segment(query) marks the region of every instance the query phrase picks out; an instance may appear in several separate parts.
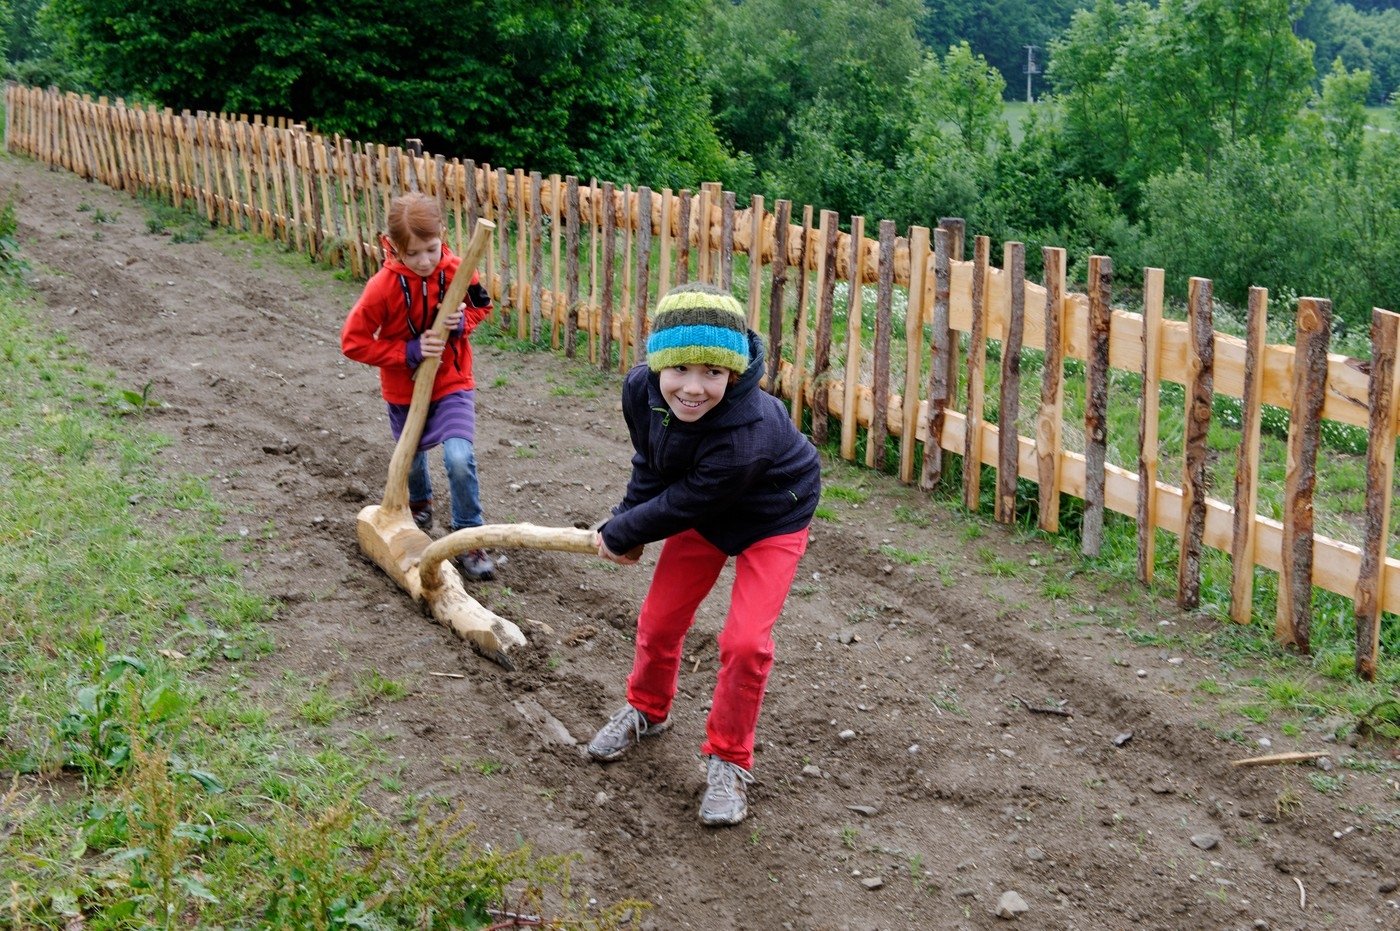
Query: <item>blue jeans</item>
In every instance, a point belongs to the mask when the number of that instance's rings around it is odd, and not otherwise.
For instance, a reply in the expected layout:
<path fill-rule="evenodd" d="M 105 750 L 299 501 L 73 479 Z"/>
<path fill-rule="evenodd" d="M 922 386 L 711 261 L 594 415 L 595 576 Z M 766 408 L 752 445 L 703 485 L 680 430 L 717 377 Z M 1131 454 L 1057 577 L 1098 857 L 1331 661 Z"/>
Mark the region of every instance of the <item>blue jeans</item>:
<path fill-rule="evenodd" d="M 463 438 L 449 437 L 442 444 L 444 466 L 449 480 L 453 530 L 482 525 L 484 521 L 479 499 L 479 484 L 473 443 Z M 429 474 L 427 450 L 417 452 L 412 462 L 408 477 L 409 499 L 415 502 L 432 500 L 433 492 Z"/>

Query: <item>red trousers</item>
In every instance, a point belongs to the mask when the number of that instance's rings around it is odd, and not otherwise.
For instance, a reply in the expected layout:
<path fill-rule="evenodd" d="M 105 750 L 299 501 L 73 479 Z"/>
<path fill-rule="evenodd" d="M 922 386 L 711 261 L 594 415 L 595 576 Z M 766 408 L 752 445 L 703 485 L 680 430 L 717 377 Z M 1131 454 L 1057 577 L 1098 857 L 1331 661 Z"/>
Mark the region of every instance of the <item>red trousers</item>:
<path fill-rule="evenodd" d="M 720 666 L 706 727 L 706 739 L 701 750 L 747 769 L 752 769 L 754 734 L 775 652 L 771 632 L 789 592 L 809 537 L 807 528 L 796 532 L 758 541 L 737 556 L 728 614 L 718 638 Z M 677 688 L 684 638 L 694 621 L 696 610 L 713 587 L 728 557 L 691 529 L 665 540 L 639 617 L 634 666 L 627 683 L 627 701 L 656 723 L 668 717 Z"/>

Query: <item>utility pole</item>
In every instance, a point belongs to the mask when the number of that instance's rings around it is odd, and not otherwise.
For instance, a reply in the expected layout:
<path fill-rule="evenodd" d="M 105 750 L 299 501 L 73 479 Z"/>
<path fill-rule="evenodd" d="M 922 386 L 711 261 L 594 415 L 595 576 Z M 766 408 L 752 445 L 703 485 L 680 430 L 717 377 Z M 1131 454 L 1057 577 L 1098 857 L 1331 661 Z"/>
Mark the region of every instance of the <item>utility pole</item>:
<path fill-rule="evenodd" d="M 1027 62 L 1025 67 L 1026 81 L 1026 101 L 1028 104 L 1033 102 L 1032 91 L 1032 77 L 1041 72 L 1035 60 L 1035 50 L 1039 47 L 1032 45 L 1025 45 L 1024 47 L 1027 52 Z"/>

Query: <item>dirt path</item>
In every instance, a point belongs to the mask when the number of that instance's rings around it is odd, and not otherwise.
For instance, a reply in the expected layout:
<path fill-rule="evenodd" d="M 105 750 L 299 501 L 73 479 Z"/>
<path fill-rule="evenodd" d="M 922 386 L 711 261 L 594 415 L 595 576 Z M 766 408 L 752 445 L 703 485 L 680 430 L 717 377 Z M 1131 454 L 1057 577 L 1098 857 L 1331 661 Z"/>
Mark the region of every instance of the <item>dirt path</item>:
<path fill-rule="evenodd" d="M 369 669 L 409 686 L 408 696 L 316 729 L 287 716 L 287 738 L 313 748 L 368 731 L 386 736 L 400 791 L 373 788 L 366 801 L 390 812 L 429 796 L 470 805 L 484 839 L 511 846 L 524 837 L 541 853 L 583 852 L 575 882 L 606 902 L 632 895 L 654 903 L 647 927 L 793 929 L 993 928 L 1008 890 L 1025 900 L 1021 924 L 1042 929 L 1400 928 L 1396 889 L 1400 795 L 1391 758 L 1326 740 L 1344 722 L 1303 719 L 1295 737 L 1236 713 L 1249 698 L 1218 663 L 1183 652 L 1172 638 L 1213 622 L 1180 616 L 1132 588 L 1072 573 L 1078 561 L 1036 539 L 956 520 L 948 507 L 883 477 L 829 463 L 827 501 L 838 520 L 820 520 L 778 632 L 778 659 L 760 724 L 751 820 L 734 830 L 704 830 L 694 816 L 704 775 L 698 755 L 724 600 L 708 601 L 687 646 L 673 731 L 610 768 L 585 761 L 579 748 L 622 699 L 633 620 L 652 562 L 630 570 L 572 554 L 513 551 L 495 580 L 473 589 L 496 612 L 520 622 L 530 641 L 510 673 L 484 660 L 430 620 L 356 547 L 355 513 L 379 499 L 391 449 L 374 373 L 339 356 L 338 329 L 359 285 L 227 234 L 185 244 L 149 232 L 141 205 L 120 194 L 6 155 L 0 158 L 0 191 L 19 185 L 20 235 L 49 324 L 85 346 L 126 385 L 170 403 L 152 422 L 171 438 L 169 465 L 206 475 L 228 505 L 251 585 L 280 599 L 274 656 L 238 669 L 271 695 L 288 670 L 342 695 Z M 487 520 L 565 526 L 592 522 L 620 497 L 630 453 L 616 401 L 619 379 L 545 352 L 522 354 L 484 346 L 478 352 L 480 467 Z M 1231 768 L 1231 759 L 1295 749 L 1329 749 L 1333 767 Z M 1047 602 L 1044 581 L 1069 577 L 1075 596 Z M 1125 620 L 1151 636 L 1125 637 Z"/>

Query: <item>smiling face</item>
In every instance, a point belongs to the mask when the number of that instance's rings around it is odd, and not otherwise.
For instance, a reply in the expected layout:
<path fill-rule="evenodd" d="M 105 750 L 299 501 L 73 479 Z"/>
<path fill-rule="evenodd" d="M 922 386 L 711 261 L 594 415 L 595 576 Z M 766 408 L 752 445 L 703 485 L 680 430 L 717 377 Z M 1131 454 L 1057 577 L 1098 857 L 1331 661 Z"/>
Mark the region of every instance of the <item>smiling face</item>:
<path fill-rule="evenodd" d="M 723 398 L 731 380 L 731 370 L 722 367 L 702 364 L 683 364 L 664 368 L 658 374 L 660 390 L 670 410 L 681 421 L 689 423 L 697 421 L 716 406 Z"/>
<path fill-rule="evenodd" d="M 411 234 L 405 244 L 395 246 L 398 259 L 415 274 L 425 277 L 438 265 L 442 257 L 442 240 L 438 237 L 424 239 Z"/>

